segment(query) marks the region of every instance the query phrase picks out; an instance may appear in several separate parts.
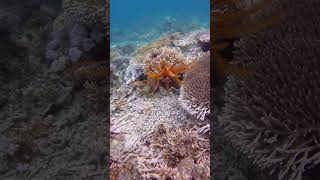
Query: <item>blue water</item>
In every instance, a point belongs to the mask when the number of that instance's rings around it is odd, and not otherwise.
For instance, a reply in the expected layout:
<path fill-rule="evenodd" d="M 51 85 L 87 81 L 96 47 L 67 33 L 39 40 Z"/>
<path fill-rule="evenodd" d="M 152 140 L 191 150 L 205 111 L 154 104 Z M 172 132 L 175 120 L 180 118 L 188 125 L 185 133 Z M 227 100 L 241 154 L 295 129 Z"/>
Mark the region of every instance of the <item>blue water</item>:
<path fill-rule="evenodd" d="M 162 36 L 163 34 L 177 32 L 186 33 L 189 31 L 205 28 L 209 29 L 210 9 L 210 0 L 110 0 L 110 35 L 111 45 L 132 42 L 137 44 L 145 42 L 149 42 Z"/>

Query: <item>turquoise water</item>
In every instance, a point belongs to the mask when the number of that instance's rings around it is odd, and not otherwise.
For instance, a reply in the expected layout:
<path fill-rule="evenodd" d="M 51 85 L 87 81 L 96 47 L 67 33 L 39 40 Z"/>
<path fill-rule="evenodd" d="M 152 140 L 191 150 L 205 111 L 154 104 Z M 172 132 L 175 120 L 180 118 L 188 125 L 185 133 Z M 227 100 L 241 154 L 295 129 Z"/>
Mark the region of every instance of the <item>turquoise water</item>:
<path fill-rule="evenodd" d="M 111 45 L 130 43 L 140 44 L 149 42 L 165 34 L 176 32 L 186 33 L 193 30 L 204 29 L 209 29 L 210 11 L 210 0 L 110 0 L 110 35 Z"/>

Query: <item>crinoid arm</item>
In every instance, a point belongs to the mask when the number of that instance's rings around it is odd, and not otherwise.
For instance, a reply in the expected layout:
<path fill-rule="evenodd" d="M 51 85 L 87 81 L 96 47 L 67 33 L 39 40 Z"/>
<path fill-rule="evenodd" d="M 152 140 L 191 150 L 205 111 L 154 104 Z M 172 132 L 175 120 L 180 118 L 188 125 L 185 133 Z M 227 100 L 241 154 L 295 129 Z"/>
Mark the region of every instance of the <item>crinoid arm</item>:
<path fill-rule="evenodd" d="M 159 72 L 162 72 L 162 69 L 160 65 L 156 66 L 153 68 Z"/>
<path fill-rule="evenodd" d="M 153 91 L 154 92 L 156 92 L 160 87 L 160 78 L 158 79 L 156 79 L 155 87 Z"/>
<path fill-rule="evenodd" d="M 175 63 L 175 66 L 173 66 L 169 69 L 170 73 L 172 73 L 179 76 L 182 74 L 186 73 L 190 68 L 191 70 L 191 67 L 194 61 L 190 62 L 192 63 L 186 64 L 182 62 L 179 62 Z"/>
<path fill-rule="evenodd" d="M 182 82 L 178 77 L 175 77 L 173 78 L 179 87 L 180 87 Z"/>
<path fill-rule="evenodd" d="M 163 80 L 165 81 L 166 94 L 168 95 L 170 91 L 170 80 L 168 79 Z"/>
<path fill-rule="evenodd" d="M 181 77 L 176 73 L 175 73 L 170 70 L 168 70 L 166 74 L 168 76 L 172 78 L 179 77 Z"/>
<path fill-rule="evenodd" d="M 132 83 L 134 87 L 140 87 L 147 86 L 149 82 L 148 80 L 143 80 L 139 81 L 133 81 Z"/>
<path fill-rule="evenodd" d="M 161 79 L 159 78 L 163 75 L 160 73 L 159 73 L 148 72 L 147 74 L 148 78 L 157 79 Z"/>
<path fill-rule="evenodd" d="M 186 73 L 186 71 L 192 68 L 192 66 L 193 62 L 195 62 L 194 60 L 192 63 L 185 65 L 187 64 L 182 64 L 182 65 L 176 68 L 172 68 L 174 69 L 170 70 L 176 74 L 180 74 L 178 75 Z"/>

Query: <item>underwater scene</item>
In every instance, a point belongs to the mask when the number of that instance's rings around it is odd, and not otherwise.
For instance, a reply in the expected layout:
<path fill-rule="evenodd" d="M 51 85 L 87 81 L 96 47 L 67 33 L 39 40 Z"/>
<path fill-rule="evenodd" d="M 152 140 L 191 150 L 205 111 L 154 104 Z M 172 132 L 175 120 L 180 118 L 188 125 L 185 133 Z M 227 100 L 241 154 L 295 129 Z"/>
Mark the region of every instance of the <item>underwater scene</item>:
<path fill-rule="evenodd" d="M 208 180 L 318 180 L 320 176 L 320 108 L 320 0 L 211 0 L 163 1 L 79 0 L 0 0 L 0 180 L 88 180 L 117 179 L 126 180 L 139 179 Z"/>
<path fill-rule="evenodd" d="M 212 178 L 218 180 L 317 180 L 320 176 L 320 113 L 320 90 L 320 70 L 319 65 L 320 47 L 320 21 L 319 17 L 320 1 L 312 0 L 303 2 L 299 0 L 212 0 L 210 24 L 212 33 L 211 42 L 212 67 L 211 82 L 212 97 L 213 104 L 211 108 L 212 115 L 211 124 L 211 166 Z"/>
<path fill-rule="evenodd" d="M 2 0 L 0 4 L 0 131 L 0 180 L 53 180 L 62 179 L 69 180 L 92 179 L 101 180 L 108 176 L 108 164 L 106 159 L 108 152 L 108 144 L 106 140 L 109 121 L 107 112 L 108 98 L 108 62 L 109 50 L 108 35 L 109 3 L 104 0 L 28 0 L 24 1 L 14 0 Z"/>
<path fill-rule="evenodd" d="M 199 179 L 203 180 L 210 179 L 210 148 L 209 137 L 210 127 L 209 123 L 210 103 L 210 2 L 190 0 L 182 1 L 148 1 L 110 0 L 110 94 L 110 179 Z"/>
<path fill-rule="evenodd" d="M 209 31 L 209 23 L 210 17 L 209 10 L 210 12 L 209 0 L 204 0 L 200 2 L 193 0 L 186 0 L 182 2 L 178 1 L 162 0 L 164 1 L 157 1 L 139 0 L 138 2 L 127 0 L 110 0 L 110 42 L 111 46 L 130 44 L 132 46 L 140 46 L 145 45 L 167 34 L 178 32 L 182 33 L 182 34 L 197 30 L 205 30 Z"/>

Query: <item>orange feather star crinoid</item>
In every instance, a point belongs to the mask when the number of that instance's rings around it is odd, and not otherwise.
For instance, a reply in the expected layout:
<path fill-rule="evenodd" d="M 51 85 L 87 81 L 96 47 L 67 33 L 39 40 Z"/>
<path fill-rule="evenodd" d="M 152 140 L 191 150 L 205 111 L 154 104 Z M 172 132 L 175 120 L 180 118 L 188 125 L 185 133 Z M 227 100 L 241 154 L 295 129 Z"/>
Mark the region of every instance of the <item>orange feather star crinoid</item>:
<path fill-rule="evenodd" d="M 147 84 L 152 87 L 153 91 L 153 93 L 160 89 L 159 88 L 163 83 L 168 93 L 171 87 L 176 86 L 180 87 L 180 86 L 182 82 L 182 75 L 188 71 L 191 67 L 193 63 L 187 64 L 181 60 L 178 59 L 171 63 L 168 62 L 163 59 L 162 58 L 159 62 L 155 63 L 150 63 L 145 66 L 145 71 L 147 76 L 147 80 L 144 80 L 143 83 Z"/>

